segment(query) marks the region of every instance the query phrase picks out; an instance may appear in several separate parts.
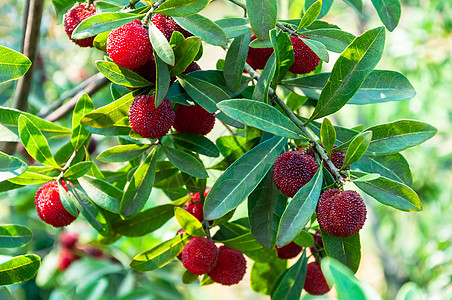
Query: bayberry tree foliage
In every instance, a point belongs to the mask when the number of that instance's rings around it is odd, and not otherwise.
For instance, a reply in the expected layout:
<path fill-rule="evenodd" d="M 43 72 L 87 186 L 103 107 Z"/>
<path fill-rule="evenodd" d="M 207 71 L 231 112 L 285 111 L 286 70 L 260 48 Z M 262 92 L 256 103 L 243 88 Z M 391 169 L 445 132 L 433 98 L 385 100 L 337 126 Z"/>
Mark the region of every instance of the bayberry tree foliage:
<path fill-rule="evenodd" d="M 65 104 L 72 113 L 72 129 L 55 122 L 59 117 L 42 118 L 26 112 L 26 107 L 0 107 L 0 141 L 22 144 L 32 159 L 27 163 L 12 155 L 15 144 L 0 154 L 0 191 L 6 191 L 36 184 L 35 202 L 38 216 L 53 227 L 66 226 L 76 219 L 83 219 L 97 231 L 102 244 L 109 245 L 121 238 L 139 238 L 159 229 L 175 217 L 182 228 L 175 236 L 129 258 L 130 268 L 139 272 L 151 272 L 178 258 L 186 269 L 182 277 L 184 283 L 233 285 L 240 282 L 247 271 L 251 273 L 251 287 L 257 292 L 270 295 L 274 299 L 298 299 L 303 291 L 315 295 L 326 294 L 334 285 L 341 299 L 365 299 L 370 291 L 352 276 L 358 270 L 361 259 L 360 231 L 365 224 L 367 211 L 362 195 L 367 194 L 366 201 L 378 201 L 390 208 L 409 212 L 422 210 L 420 199 L 411 187 L 412 176 L 408 163 L 400 152 L 430 139 L 438 131 L 428 124 L 413 120 L 399 120 L 366 128 L 334 126 L 329 117 L 347 105 L 362 105 L 409 99 L 416 93 L 405 76 L 395 71 L 375 69 L 383 54 L 386 34 L 397 26 L 401 13 L 399 0 L 371 1 L 384 26 L 373 28 L 357 37 L 323 20 L 334 1 L 306 0 L 299 19 L 278 19 L 278 0 L 229 0 L 243 10 L 243 16 L 212 20 L 200 14 L 210 0 L 176 0 L 136 1 L 114 0 L 78 2 L 73 0 L 53 0 L 58 17 L 69 38 L 80 47 L 94 47 L 104 53 L 104 59 L 93 62 L 99 71 L 95 84 L 109 84 L 114 102 L 100 107 L 89 98 L 97 89 L 89 88 L 72 103 Z M 0 265 L 0 285 L 30 280 L 39 268 L 40 260 L 37 255 L 23 255 Z M 0 81 L 5 82 L 29 74 L 34 52 L 27 53 L 31 59 L 6 47 L 0 47 Z M 104 253 L 82 246 L 77 237 L 66 234 L 60 237 L 61 250 L 58 267 L 61 272 L 84 253 L 97 258 Z M 19 247 L 31 240 L 31 231 L 20 225 L 0 226 L 0 247 Z M 204 43 L 224 48 L 226 59 L 218 59 L 215 70 L 204 70 L 195 62 L 203 56 Z M 92 134 L 117 137 L 118 144 L 101 152 L 95 159 L 91 157 Z M 160 189 L 169 197 L 166 204 L 150 207 L 147 202 L 153 189 Z M 206 137 L 213 127 L 224 125 L 231 133 L 212 140 Z M 331 52 L 340 54 L 330 72 L 322 72 L 322 62 L 329 62 Z M 247 201 L 248 217 L 233 218 L 236 208 Z M 344 1 L 359 12 L 362 8 L 362 0 Z M 222 158 L 219 163 L 206 167 L 204 157 Z M 58 151 L 51 151 L 56 140 L 66 142 Z M 209 180 L 210 170 L 221 171 L 218 178 Z M 290 266 L 287 260 L 296 257 L 296 262 Z M 20 80 L 17 89 L 23 91 Z"/>

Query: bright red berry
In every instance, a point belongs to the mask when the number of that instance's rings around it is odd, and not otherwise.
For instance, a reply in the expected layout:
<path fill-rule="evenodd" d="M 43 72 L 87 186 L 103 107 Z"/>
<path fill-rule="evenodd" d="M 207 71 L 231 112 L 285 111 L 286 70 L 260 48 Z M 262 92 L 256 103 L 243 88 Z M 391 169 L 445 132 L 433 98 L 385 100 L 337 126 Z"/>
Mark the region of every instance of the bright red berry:
<path fill-rule="evenodd" d="M 182 251 L 182 262 L 185 268 L 194 274 L 201 275 L 209 272 L 213 269 L 217 262 L 219 253 L 218 249 L 212 240 L 204 237 L 195 237 L 190 240 L 184 247 Z"/>
<path fill-rule="evenodd" d="M 246 272 L 246 261 L 241 251 L 224 246 L 220 246 L 220 251 L 216 265 L 208 274 L 213 281 L 221 284 L 230 286 L 239 283 L 243 278 Z"/>
<path fill-rule="evenodd" d="M 60 199 L 58 185 L 56 181 L 50 181 L 41 186 L 38 190 L 35 196 L 35 203 L 38 215 L 45 222 L 55 227 L 61 227 L 66 226 L 72 223 L 76 218 L 67 211 L 63 206 Z M 65 182 L 63 180 L 62 184 L 63 188 L 67 191 L 67 187 Z"/>
<path fill-rule="evenodd" d="M 277 253 L 278 258 L 283 259 L 290 259 L 295 257 L 302 251 L 302 247 L 298 245 L 294 242 L 293 241 L 288 244 L 287 245 L 280 248 L 279 248 L 275 246 Z"/>
<path fill-rule="evenodd" d="M 321 295 L 325 294 L 331 290 L 322 272 L 320 265 L 315 262 L 310 262 L 312 263 L 307 264 L 307 271 L 304 286 L 305 291 L 312 295 Z"/>
<path fill-rule="evenodd" d="M 177 132 L 182 132 L 198 134 L 205 135 L 209 133 L 213 128 L 215 123 L 215 119 L 214 114 L 207 111 L 202 107 L 198 105 L 192 105 L 188 106 L 180 104 L 177 108 L 175 114 L 175 122 L 173 126 Z"/>
<path fill-rule="evenodd" d="M 134 21 L 112 30 L 109 34 L 107 40 L 107 52 L 111 59 L 118 65 L 131 70 L 142 66 L 151 59 L 152 53 L 152 47 L 147 29 L 144 28 L 140 20 L 134 20 Z"/>
<path fill-rule="evenodd" d="M 363 200 L 359 194 L 355 191 L 348 190 L 348 191 L 341 192 L 337 189 L 331 189 L 324 192 L 320 197 L 316 208 L 317 218 L 320 226 L 324 231 L 333 236 L 340 237 L 347 237 L 356 234 L 363 226 L 365 222 L 367 210 Z"/>
<path fill-rule="evenodd" d="M 246 61 L 253 69 L 264 69 L 267 62 L 270 57 L 273 53 L 273 48 L 257 48 L 249 47 L 249 48 Z M 251 42 L 257 38 L 254 34 L 251 38 Z"/>
<path fill-rule="evenodd" d="M 60 252 L 59 254 L 57 268 L 60 271 L 64 271 L 75 261 L 81 258 L 70 250 L 66 248 L 63 248 Z"/>
<path fill-rule="evenodd" d="M 164 137 L 173 124 L 175 119 L 175 113 L 169 100 L 165 99 L 162 102 L 156 109 L 155 106 L 155 95 L 142 95 L 136 97 L 132 103 L 129 112 L 129 121 L 132 128 L 135 132 L 145 138 L 150 138 L 154 139 Z"/>
<path fill-rule="evenodd" d="M 65 230 L 60 234 L 59 238 L 59 242 L 62 247 L 70 249 L 74 247 L 78 240 L 78 236 L 76 233 L 72 233 L 66 230 Z"/>
<path fill-rule="evenodd" d="M 301 40 L 302 39 L 292 35 L 290 38 L 293 46 L 294 56 L 294 64 L 290 67 L 289 71 L 295 74 L 304 74 L 309 73 L 315 70 L 321 59 Z"/>
<path fill-rule="evenodd" d="M 186 38 L 192 35 L 191 34 L 178 25 L 171 17 L 162 15 L 160 14 L 156 14 L 152 17 L 151 21 L 164 35 L 167 39 L 169 42 L 174 31 L 178 31 L 183 34 L 185 38 Z"/>
<path fill-rule="evenodd" d="M 92 5 L 89 6 L 89 9 L 87 9 L 88 3 L 82 3 L 70 9 L 64 16 L 64 22 L 63 20 L 65 31 L 66 33 L 71 40 L 73 42 L 81 47 L 93 47 L 93 43 L 95 36 L 77 40 L 71 38 L 73 32 L 78 25 L 84 20 L 94 15 L 96 11 L 94 6 Z"/>
<path fill-rule="evenodd" d="M 191 198 L 183 208 L 194 216 L 202 223 L 204 219 L 203 214 L 203 202 L 201 202 L 200 196 L 199 192 L 194 193 Z M 206 197 L 210 191 L 211 188 L 207 187 L 209 188 L 206 188 L 204 193 L 204 197 Z"/>
<path fill-rule="evenodd" d="M 300 188 L 310 181 L 318 169 L 318 165 L 313 157 L 308 155 L 302 155 L 296 151 L 290 151 L 280 155 L 277 159 L 273 166 L 274 183 L 281 192 L 287 196 L 292 197 L 297 193 Z"/>

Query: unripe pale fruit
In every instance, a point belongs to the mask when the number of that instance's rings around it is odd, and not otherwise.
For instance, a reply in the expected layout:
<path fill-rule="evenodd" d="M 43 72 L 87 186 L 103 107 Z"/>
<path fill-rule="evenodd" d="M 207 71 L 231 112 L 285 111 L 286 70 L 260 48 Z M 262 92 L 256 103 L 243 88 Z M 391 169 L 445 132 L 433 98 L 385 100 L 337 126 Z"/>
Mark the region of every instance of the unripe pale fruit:
<path fill-rule="evenodd" d="M 359 194 L 355 191 L 348 190 L 348 191 L 341 192 L 337 189 L 331 189 L 324 192 L 320 197 L 316 209 L 317 219 L 321 228 L 330 235 L 338 237 L 348 237 L 357 233 L 364 226 L 367 211 L 364 202 Z"/>
<path fill-rule="evenodd" d="M 280 155 L 277 159 L 273 166 L 274 183 L 279 190 L 284 194 L 292 198 L 298 191 L 302 187 L 311 180 L 318 169 L 318 165 L 313 157 L 308 155 L 302 155 L 296 151 L 290 151 Z"/>
<path fill-rule="evenodd" d="M 297 37 L 292 35 L 290 38 L 293 46 L 294 56 L 294 62 L 290 68 L 289 71 L 295 74 L 304 74 L 309 73 L 315 70 L 320 61 L 320 59 L 301 39 Z"/>
<path fill-rule="evenodd" d="M 169 42 L 174 31 L 177 31 L 183 34 L 185 38 L 186 38 L 192 35 L 187 31 L 178 25 L 171 17 L 162 15 L 160 14 L 155 14 L 151 19 L 151 21 L 164 35 Z"/>
<path fill-rule="evenodd" d="M 202 107 L 198 105 L 188 105 L 190 106 L 180 104 L 177 108 L 175 114 L 175 122 L 173 126 L 177 132 L 181 132 L 198 134 L 205 135 L 209 133 L 213 128 L 215 123 L 215 119 L 214 114 L 207 111 Z"/>
<path fill-rule="evenodd" d="M 241 251 L 224 246 L 221 246 L 219 250 L 220 251 L 216 265 L 208 274 L 213 281 L 221 284 L 230 286 L 239 283 L 243 278 L 246 272 L 246 261 Z"/>
<path fill-rule="evenodd" d="M 41 186 L 38 190 L 35 196 L 35 203 L 38 215 L 45 222 L 55 227 L 61 227 L 66 226 L 72 223 L 76 218 L 67 211 L 63 206 L 60 199 L 59 192 L 58 183 L 55 181 L 50 181 Z M 65 182 L 63 180 L 62 184 L 63 188 L 67 191 L 67 187 Z"/>
<path fill-rule="evenodd" d="M 307 264 L 307 271 L 304 286 L 305 291 L 312 295 L 322 295 L 328 293 L 331 289 L 328 284 L 321 270 L 320 265 L 315 262 L 310 262 L 312 263 Z"/>
<path fill-rule="evenodd" d="M 140 20 L 135 20 L 111 31 L 108 36 L 107 41 L 107 52 L 111 59 L 119 66 L 132 70 L 142 66 L 151 59 L 152 53 L 152 47 L 149 36 L 148 30 L 143 27 Z"/>
<path fill-rule="evenodd" d="M 273 48 L 257 48 L 249 47 L 249 48 L 246 61 L 253 69 L 264 69 L 267 62 L 270 57 L 273 53 Z M 251 38 L 251 42 L 257 38 L 254 34 Z"/>
<path fill-rule="evenodd" d="M 71 40 L 73 42 L 81 47 L 93 47 L 93 42 L 96 36 L 76 40 L 71 37 L 73 32 L 78 25 L 84 20 L 94 15 L 96 11 L 94 6 L 92 5 L 89 6 L 89 9 L 87 9 L 88 3 L 82 3 L 76 6 L 75 6 L 68 11 L 64 16 L 64 22 L 63 20 L 65 31 L 66 33 Z"/>
<path fill-rule="evenodd" d="M 218 259 L 219 251 L 213 241 L 207 238 L 203 237 L 195 237 L 190 240 L 184 247 L 182 251 L 181 259 L 184 266 L 187 270 L 194 274 L 201 275 L 210 272 L 214 268 L 216 264 Z"/>
<path fill-rule="evenodd" d="M 279 248 L 275 246 L 277 253 L 278 258 L 283 259 L 290 259 L 295 257 L 302 251 L 302 247 L 298 245 L 294 242 L 293 241 L 288 244 L 287 245 L 280 248 Z"/>
<path fill-rule="evenodd" d="M 173 124 L 175 119 L 175 113 L 169 100 L 165 99 L 162 102 L 156 109 L 155 106 L 155 95 L 142 95 L 135 98 L 129 110 L 129 121 L 132 128 L 135 132 L 145 138 L 149 138 L 156 139 L 165 136 Z"/>

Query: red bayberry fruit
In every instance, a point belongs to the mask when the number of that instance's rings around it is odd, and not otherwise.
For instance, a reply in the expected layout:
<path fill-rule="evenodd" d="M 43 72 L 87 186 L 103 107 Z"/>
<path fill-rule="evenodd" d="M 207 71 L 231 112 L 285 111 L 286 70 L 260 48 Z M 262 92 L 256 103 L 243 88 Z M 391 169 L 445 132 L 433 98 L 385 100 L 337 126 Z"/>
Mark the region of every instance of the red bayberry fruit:
<path fill-rule="evenodd" d="M 136 97 L 132 103 L 129 112 L 129 121 L 132 128 L 135 132 L 145 138 L 150 138 L 154 139 L 164 137 L 173 124 L 175 119 L 175 113 L 169 100 L 165 99 L 162 102 L 156 109 L 155 106 L 155 95 L 142 95 Z"/>
<path fill-rule="evenodd" d="M 160 14 L 156 14 L 152 17 L 151 21 L 164 35 L 169 42 L 174 31 L 178 31 L 183 34 L 185 38 L 186 38 L 192 35 L 191 34 L 178 25 L 171 17 L 162 15 Z"/>
<path fill-rule="evenodd" d="M 337 189 L 332 189 L 324 192 L 320 197 L 316 208 L 317 218 L 320 226 L 324 231 L 333 236 L 340 237 L 347 237 L 356 234 L 363 226 L 365 222 L 367 210 L 363 200 L 359 194 L 355 191 L 348 190 L 348 191 L 341 192 Z"/>
<path fill-rule="evenodd" d="M 73 32 L 78 25 L 84 20 L 94 15 L 96 11 L 94 6 L 92 5 L 89 6 L 89 9 L 87 9 L 88 3 L 82 3 L 70 9 L 64 16 L 64 25 L 65 31 L 68 36 L 71 40 L 73 42 L 81 47 L 93 47 L 93 43 L 95 36 L 77 40 L 71 38 Z"/>
<path fill-rule="evenodd" d="M 294 64 L 290 67 L 289 71 L 295 74 L 304 74 L 309 73 L 315 70 L 320 61 L 320 59 L 301 39 L 295 36 L 290 37 L 293 46 L 294 56 Z"/>
<path fill-rule="evenodd" d="M 182 234 L 186 232 L 183 228 L 182 228 L 178 230 L 176 234 L 176 236 Z M 180 261 L 182 257 L 182 250 L 181 253 L 178 254 L 177 257 Z"/>
<path fill-rule="evenodd" d="M 181 73 L 185 75 L 195 71 L 201 70 L 201 67 L 195 62 L 193 62 Z"/>
<path fill-rule="evenodd" d="M 66 226 L 73 222 L 76 218 L 67 211 L 63 206 L 60 199 L 58 185 L 56 181 L 50 181 L 41 186 L 38 190 L 35 196 L 35 203 L 38 215 L 45 222 L 55 227 L 61 227 Z M 62 184 L 63 188 L 67 191 L 67 187 L 65 182 L 63 180 Z"/>
<path fill-rule="evenodd" d="M 246 261 L 241 251 L 224 246 L 221 246 L 219 250 L 220 251 L 216 265 L 208 274 L 213 281 L 221 284 L 230 286 L 239 283 L 243 278 L 246 272 Z"/>
<path fill-rule="evenodd" d="M 307 265 L 307 271 L 304 286 L 305 291 L 312 295 L 322 295 L 330 291 L 330 288 L 322 272 L 320 265 L 315 262 L 312 262 Z"/>
<path fill-rule="evenodd" d="M 109 34 L 107 40 L 107 52 L 111 59 L 118 65 L 132 70 L 142 66 L 151 59 L 152 53 L 152 46 L 150 42 L 148 31 L 142 25 L 141 20 L 134 20 L 134 21 L 112 30 Z"/>
<path fill-rule="evenodd" d="M 298 245 L 294 242 L 292 240 L 292 242 L 283 247 L 279 248 L 275 246 L 277 253 L 278 258 L 283 259 L 290 259 L 295 257 L 302 251 L 302 247 Z"/>
<path fill-rule="evenodd" d="M 198 105 L 191 105 L 189 106 L 180 104 L 177 108 L 175 114 L 175 122 L 173 126 L 177 132 L 182 132 L 198 134 L 205 135 L 209 133 L 213 128 L 215 123 L 215 119 L 214 114 L 207 111 L 202 107 Z"/>
<path fill-rule="evenodd" d="M 335 167 L 339 170 L 342 166 L 345 159 L 345 153 L 338 151 L 332 151 L 332 153 L 330 159 Z M 308 150 L 306 154 L 310 155 L 310 156 L 314 157 L 314 151 L 312 148 Z M 324 161 L 323 163 L 326 168 L 330 173 L 331 174 L 333 173 L 328 165 Z M 350 170 L 350 165 L 343 169 L 346 170 Z M 345 178 L 346 177 L 345 173 L 340 175 Z M 322 143 L 318 143 L 322 146 L 323 147 Z M 303 148 L 298 151 L 303 151 Z M 336 149 L 337 146 L 332 147 Z"/>
<path fill-rule="evenodd" d="M 103 258 L 104 256 L 104 255 L 103 251 L 97 248 L 96 248 L 89 246 L 80 250 L 82 251 L 82 252 L 94 258 L 99 259 Z"/>
<path fill-rule="evenodd" d="M 72 263 L 80 258 L 79 256 L 75 254 L 70 250 L 66 248 L 64 248 L 60 251 L 58 260 L 57 269 L 60 271 L 65 271 Z"/>
<path fill-rule="evenodd" d="M 156 80 L 156 70 L 155 59 L 153 55 L 151 57 L 145 64 L 138 68 L 132 70 L 136 73 L 150 82 L 155 82 Z"/>
<path fill-rule="evenodd" d="M 318 169 L 318 165 L 313 157 L 308 155 L 302 155 L 296 151 L 290 151 L 280 155 L 277 159 L 273 166 L 274 183 L 281 192 L 287 196 L 292 197 L 297 193 L 300 188 L 310 181 Z"/>
<path fill-rule="evenodd" d="M 218 249 L 212 240 L 202 237 L 195 237 L 190 240 L 184 247 L 182 251 L 182 262 L 185 268 L 194 274 L 201 275 L 209 272 L 213 269 L 217 262 L 219 253 Z"/>
<path fill-rule="evenodd" d="M 66 230 L 65 230 L 60 234 L 59 238 L 59 242 L 62 247 L 70 249 L 74 247 L 78 240 L 78 236 L 76 233 L 72 233 Z"/>
<path fill-rule="evenodd" d="M 204 219 L 203 214 L 203 204 L 200 200 L 200 196 L 199 192 L 194 193 L 191 198 L 183 208 L 194 216 L 202 223 Z M 206 197 L 210 191 L 211 188 L 206 188 L 204 193 L 204 197 Z M 212 221 L 209 221 L 210 225 Z"/>
<path fill-rule="evenodd" d="M 249 47 L 248 53 L 247 55 L 246 62 L 254 69 L 264 69 L 267 62 L 270 57 L 273 53 L 273 48 L 257 48 Z M 251 42 L 257 38 L 254 34 L 251 38 Z"/>

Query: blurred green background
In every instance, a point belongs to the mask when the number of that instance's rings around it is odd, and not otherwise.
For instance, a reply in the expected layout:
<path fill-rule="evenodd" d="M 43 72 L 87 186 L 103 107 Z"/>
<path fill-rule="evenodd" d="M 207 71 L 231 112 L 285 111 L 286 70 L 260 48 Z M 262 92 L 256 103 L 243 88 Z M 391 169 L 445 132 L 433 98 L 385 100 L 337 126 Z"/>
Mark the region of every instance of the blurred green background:
<path fill-rule="evenodd" d="M 357 277 L 369 284 L 386 299 L 393 299 L 396 292 L 405 282 L 413 282 L 420 287 L 426 299 L 452 299 L 452 190 L 449 185 L 452 180 L 452 128 L 450 120 L 452 116 L 451 88 L 452 84 L 452 2 L 441 0 L 402 0 L 402 17 L 398 27 L 392 33 L 387 32 L 385 52 L 377 68 L 395 70 L 404 73 L 418 92 L 413 99 L 375 105 L 357 106 L 349 105 L 329 119 L 336 125 L 351 127 L 362 125 L 366 127 L 399 119 L 414 119 L 427 122 L 438 128 L 439 132 L 433 139 L 420 146 L 403 152 L 410 164 L 414 177 L 413 187 L 420 197 L 425 210 L 418 213 L 404 213 L 382 205 L 369 198 L 365 198 L 369 210 L 368 219 L 361 233 L 362 238 L 363 258 Z M 179 228 L 176 222 L 170 222 L 161 229 L 143 238 L 123 238 L 108 247 L 98 244 L 96 232 L 80 219 L 67 228 L 79 234 L 82 242 L 99 248 L 117 258 L 121 263 L 115 263 L 108 260 L 94 260 L 86 257 L 75 263 L 62 275 L 55 271 L 58 249 L 57 240 L 61 230 L 54 229 L 39 220 L 34 208 L 33 198 L 38 186 L 28 186 L 22 189 L 0 194 L 0 223 L 13 223 L 28 226 L 35 233 L 32 243 L 21 249 L 1 250 L 0 255 L 17 255 L 25 253 L 35 253 L 45 258 L 37 279 L 9 287 L 17 299 L 114 299 L 158 299 L 235 299 L 239 297 L 250 299 L 264 299 L 268 298 L 252 291 L 249 285 L 249 272 L 240 285 L 235 287 L 209 286 L 200 288 L 198 283 L 185 287 L 181 281 L 182 268 L 180 262 L 173 262 L 161 270 L 141 274 L 131 271 L 127 264 L 133 256 L 151 247 L 156 241 L 171 238 Z M 35 77 L 32 92 L 29 99 L 31 112 L 36 114 L 85 79 L 97 72 L 93 62 L 104 55 L 96 49 L 81 49 L 69 41 L 61 24 L 57 25 L 55 14 L 51 1 L 46 1 L 39 52 L 39 60 L 35 67 Z M 364 0 L 364 15 L 359 15 L 343 1 L 336 0 L 331 10 L 324 19 L 356 35 L 381 24 L 370 1 Z M 23 0 L 1 0 L 0 7 L 3 17 L 0 23 L 0 44 L 19 51 L 21 42 Z M 231 15 L 241 16 L 242 12 L 225 0 L 216 0 L 202 13 L 214 20 Z M 214 69 L 217 58 L 224 58 L 223 49 L 205 46 L 203 58 L 199 61 L 202 69 Z M 280 0 L 280 18 L 299 18 L 303 1 Z M 10 106 L 15 83 L 0 84 L 0 105 Z M 109 89 L 104 88 L 92 98 L 97 108 L 112 101 Z M 96 137 L 99 142 L 98 153 L 116 143 L 112 139 Z M 152 204 L 166 202 L 165 196 L 155 191 Z M 211 137 L 229 133 L 218 123 Z M 325 71 L 330 70 L 336 57 L 323 66 Z M 325 299 L 335 299 L 332 291 Z M 212 173 L 212 183 L 218 174 Z M 70 116 L 63 123 L 70 124 Z M 248 261 L 248 271 L 252 267 Z"/>

